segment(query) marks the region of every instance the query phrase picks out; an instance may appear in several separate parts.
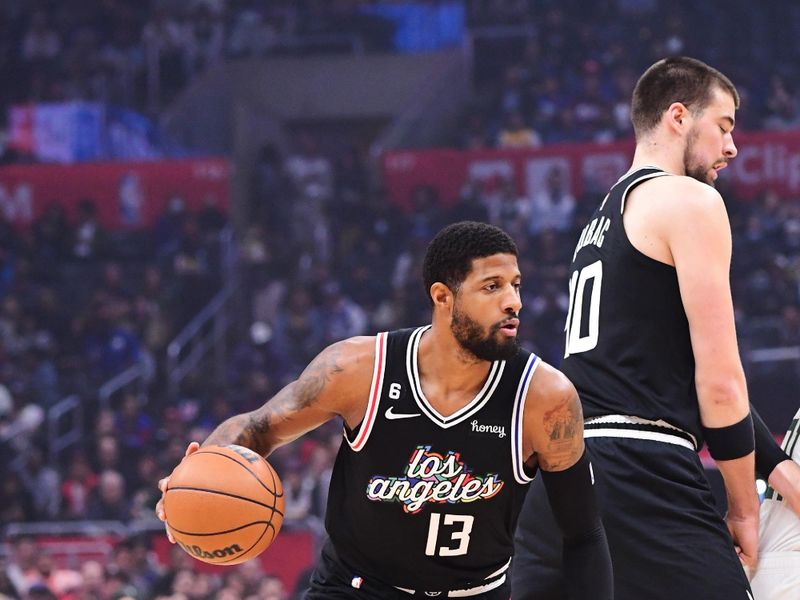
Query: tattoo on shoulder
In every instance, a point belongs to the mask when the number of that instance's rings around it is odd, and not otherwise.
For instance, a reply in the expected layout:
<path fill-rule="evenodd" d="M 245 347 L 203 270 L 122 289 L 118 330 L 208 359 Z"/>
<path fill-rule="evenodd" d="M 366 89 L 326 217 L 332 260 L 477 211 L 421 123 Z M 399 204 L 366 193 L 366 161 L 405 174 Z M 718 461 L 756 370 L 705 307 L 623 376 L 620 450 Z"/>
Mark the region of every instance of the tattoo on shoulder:
<path fill-rule="evenodd" d="M 342 343 L 337 343 L 330 347 L 324 352 L 317 356 L 306 368 L 297 381 L 297 387 L 295 394 L 298 407 L 304 408 L 311 405 L 334 375 L 340 373 L 344 370 L 340 364 L 342 352 Z"/>
<path fill-rule="evenodd" d="M 576 441 L 580 436 L 582 414 L 579 407 L 573 398 L 569 398 L 544 414 L 543 423 L 548 440 L 546 451 L 541 453 L 542 466 L 548 470 L 557 470 L 565 465 L 574 455 Z"/>

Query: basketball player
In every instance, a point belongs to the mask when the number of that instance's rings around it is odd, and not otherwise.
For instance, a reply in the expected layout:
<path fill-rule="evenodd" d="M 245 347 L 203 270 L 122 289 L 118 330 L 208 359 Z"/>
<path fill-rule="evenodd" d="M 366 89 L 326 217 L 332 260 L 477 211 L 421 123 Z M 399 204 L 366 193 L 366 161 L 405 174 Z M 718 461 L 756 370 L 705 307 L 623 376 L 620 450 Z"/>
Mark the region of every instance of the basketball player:
<path fill-rule="evenodd" d="M 800 410 L 798 410 L 783 441 L 782 449 L 791 456 L 791 460 L 784 460 L 777 464 L 768 476 L 770 484 L 761 507 L 760 516 L 759 559 L 751 580 L 754 596 L 759 600 L 797 600 L 800 596 Z"/>
<path fill-rule="evenodd" d="M 637 140 L 633 163 L 602 201 L 577 242 L 571 267 L 565 353 L 562 369 L 577 388 L 584 409 L 586 446 L 594 467 L 595 485 L 614 566 L 616 600 L 664 599 L 747 600 L 751 592 L 741 564 L 753 565 L 757 557 L 759 505 L 754 482 L 754 431 L 737 344 L 729 280 L 731 232 L 723 200 L 713 186 L 719 172 L 737 153 L 732 137 L 739 97 L 729 78 L 700 61 L 681 57 L 659 60 L 642 75 L 633 92 L 631 115 Z M 512 588 L 514 600 L 561 598 L 553 563 L 539 526 L 546 512 L 542 490 L 532 487 L 519 522 Z M 705 439 L 723 477 L 728 501 L 726 521 L 718 515 L 697 451 Z"/>
<path fill-rule="evenodd" d="M 521 304 L 517 249 L 510 237 L 497 227 L 465 221 L 443 228 L 429 245 L 424 262 L 424 280 L 432 308 L 432 325 L 342 341 L 324 349 L 299 377 L 258 410 L 225 420 L 203 444 L 240 444 L 264 455 L 338 415 L 344 420 L 344 440 L 336 459 L 330 487 L 326 521 L 328 537 L 306 599 L 361 598 L 388 600 L 418 597 L 465 597 L 490 600 L 510 597 L 507 577 L 513 546 L 513 532 L 527 487 L 538 467 L 563 535 L 563 558 L 573 598 L 603 600 L 612 598 L 610 557 L 595 504 L 589 464 L 584 453 L 581 406 L 574 388 L 563 375 L 517 344 Z M 161 502 L 156 514 L 165 519 Z M 186 454 L 199 448 L 193 442 Z"/>

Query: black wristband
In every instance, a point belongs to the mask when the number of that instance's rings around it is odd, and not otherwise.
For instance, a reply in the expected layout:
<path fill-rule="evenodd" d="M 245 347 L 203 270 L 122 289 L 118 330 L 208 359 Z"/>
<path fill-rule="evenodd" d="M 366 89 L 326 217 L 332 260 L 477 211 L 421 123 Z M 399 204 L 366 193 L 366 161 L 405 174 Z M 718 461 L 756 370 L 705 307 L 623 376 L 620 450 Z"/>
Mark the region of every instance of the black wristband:
<path fill-rule="evenodd" d="M 715 428 L 703 427 L 703 433 L 711 455 L 716 460 L 734 460 L 750 454 L 755 448 L 754 429 L 752 417 L 749 413 L 742 420 L 730 426 Z"/>
<path fill-rule="evenodd" d="M 753 418 L 755 434 L 756 466 L 756 471 L 763 479 L 768 480 L 775 467 L 780 463 L 786 460 L 791 460 L 784 450 L 779 446 L 770 430 L 763 421 L 758 413 L 751 407 L 751 413 Z"/>

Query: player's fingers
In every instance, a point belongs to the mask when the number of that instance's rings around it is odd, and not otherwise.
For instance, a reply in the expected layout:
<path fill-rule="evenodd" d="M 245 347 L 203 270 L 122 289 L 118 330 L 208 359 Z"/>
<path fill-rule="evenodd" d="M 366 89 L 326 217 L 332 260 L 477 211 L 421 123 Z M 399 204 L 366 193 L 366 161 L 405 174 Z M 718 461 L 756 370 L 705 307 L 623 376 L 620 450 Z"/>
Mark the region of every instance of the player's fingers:
<path fill-rule="evenodd" d="M 170 543 L 174 544 L 176 543 L 170 531 L 169 527 L 165 522 L 165 528 L 166 534 Z"/>
<path fill-rule="evenodd" d="M 163 500 L 159 500 L 156 505 L 155 511 L 157 516 L 160 520 L 165 521 L 166 517 L 163 505 Z"/>
<path fill-rule="evenodd" d="M 188 456 L 199 450 L 200 446 L 201 445 L 197 442 L 191 442 L 188 446 L 185 453 L 185 456 Z"/>
<path fill-rule="evenodd" d="M 168 482 L 169 477 L 165 477 L 161 479 L 160 479 L 158 483 L 158 488 L 162 493 L 162 494 L 166 491 L 166 487 Z"/>

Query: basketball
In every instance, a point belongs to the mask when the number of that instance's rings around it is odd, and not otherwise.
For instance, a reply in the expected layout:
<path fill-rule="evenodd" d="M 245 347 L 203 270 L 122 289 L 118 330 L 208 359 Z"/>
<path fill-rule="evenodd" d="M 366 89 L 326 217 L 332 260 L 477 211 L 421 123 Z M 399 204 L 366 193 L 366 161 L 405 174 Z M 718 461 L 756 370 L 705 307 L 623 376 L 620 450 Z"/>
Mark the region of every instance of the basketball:
<path fill-rule="evenodd" d="M 249 560 L 264 551 L 276 537 L 283 522 L 284 500 L 281 481 L 272 467 L 264 458 L 243 446 L 227 445 L 203 447 L 183 460 L 171 474 L 164 497 L 164 507 L 167 517 L 167 525 L 176 542 L 195 559 L 214 564 L 233 565 Z"/>

